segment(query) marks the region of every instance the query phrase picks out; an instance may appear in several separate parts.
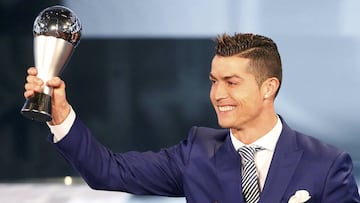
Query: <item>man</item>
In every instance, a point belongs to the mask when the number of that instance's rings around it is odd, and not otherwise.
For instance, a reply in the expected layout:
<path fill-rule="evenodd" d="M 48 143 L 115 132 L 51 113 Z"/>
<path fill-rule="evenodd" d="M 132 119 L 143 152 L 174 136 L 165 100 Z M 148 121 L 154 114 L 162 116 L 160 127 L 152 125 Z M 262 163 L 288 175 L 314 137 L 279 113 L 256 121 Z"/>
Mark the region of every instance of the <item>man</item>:
<path fill-rule="evenodd" d="M 114 153 L 96 141 L 88 129 L 74 112 L 66 99 L 65 84 L 59 77 L 46 82 L 46 84 L 54 89 L 52 97 L 53 107 L 53 120 L 48 124 L 52 133 L 50 137 L 56 148 L 73 166 L 90 186 L 95 189 L 124 191 L 135 194 L 145 194 L 169 196 L 185 196 L 187 201 L 192 203 L 221 202 L 231 203 L 238 202 L 259 202 L 266 203 L 289 202 L 320 202 L 325 203 L 360 202 L 358 191 L 352 172 L 352 161 L 349 155 L 343 151 L 323 143 L 313 138 L 292 130 L 274 110 L 274 100 L 279 90 L 282 79 L 282 70 L 280 56 L 275 43 L 267 37 L 251 34 L 237 34 L 231 36 L 225 34 L 217 38 L 216 53 L 212 61 L 210 75 L 211 85 L 210 98 L 216 112 L 219 124 L 223 130 L 200 127 L 193 127 L 190 131 L 187 139 L 172 147 L 155 152 L 140 152 Z M 24 97 L 29 98 L 36 92 L 40 92 L 45 83 L 35 76 L 38 74 L 35 68 L 29 68 Z"/>

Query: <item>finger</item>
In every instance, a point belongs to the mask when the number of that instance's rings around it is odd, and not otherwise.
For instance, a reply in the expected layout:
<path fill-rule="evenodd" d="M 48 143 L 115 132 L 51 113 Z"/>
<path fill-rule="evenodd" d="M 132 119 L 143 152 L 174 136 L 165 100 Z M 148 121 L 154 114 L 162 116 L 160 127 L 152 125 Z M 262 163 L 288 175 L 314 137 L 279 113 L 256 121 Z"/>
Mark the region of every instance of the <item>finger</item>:
<path fill-rule="evenodd" d="M 30 75 L 36 76 L 37 74 L 38 73 L 36 68 L 34 67 L 30 67 L 29 69 L 28 67 L 27 73 Z"/>
<path fill-rule="evenodd" d="M 64 82 L 58 77 L 56 77 L 52 79 L 48 81 L 47 81 L 46 85 L 53 88 L 58 88 L 62 86 L 63 84 L 64 86 Z"/>
<path fill-rule="evenodd" d="M 40 86 L 42 86 L 44 83 L 41 79 L 35 76 L 29 75 L 26 77 L 26 81 L 29 83 L 32 83 L 36 84 Z"/>
<path fill-rule="evenodd" d="M 24 96 L 27 100 L 28 99 L 34 95 L 35 94 L 34 91 L 30 90 L 28 90 L 24 92 Z"/>
<path fill-rule="evenodd" d="M 26 91 L 32 91 L 41 92 L 43 88 L 42 86 L 32 83 L 26 83 L 25 86 L 24 85 Z"/>

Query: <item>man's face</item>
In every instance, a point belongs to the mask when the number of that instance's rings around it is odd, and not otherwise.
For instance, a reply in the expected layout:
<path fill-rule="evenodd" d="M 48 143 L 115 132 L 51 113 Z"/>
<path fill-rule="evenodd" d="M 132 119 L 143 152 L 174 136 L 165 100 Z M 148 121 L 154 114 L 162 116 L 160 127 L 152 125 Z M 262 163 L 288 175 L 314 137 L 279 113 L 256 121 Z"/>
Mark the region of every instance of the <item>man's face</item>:
<path fill-rule="evenodd" d="M 224 128 L 242 129 L 248 127 L 255 126 L 253 125 L 259 119 L 264 108 L 263 105 L 263 96 L 261 92 L 261 88 L 258 85 L 253 74 L 247 71 L 250 60 L 236 56 L 224 57 L 216 55 L 213 59 L 211 68 L 210 77 L 212 84 L 210 94 L 210 98 L 217 115 L 219 125 Z"/>

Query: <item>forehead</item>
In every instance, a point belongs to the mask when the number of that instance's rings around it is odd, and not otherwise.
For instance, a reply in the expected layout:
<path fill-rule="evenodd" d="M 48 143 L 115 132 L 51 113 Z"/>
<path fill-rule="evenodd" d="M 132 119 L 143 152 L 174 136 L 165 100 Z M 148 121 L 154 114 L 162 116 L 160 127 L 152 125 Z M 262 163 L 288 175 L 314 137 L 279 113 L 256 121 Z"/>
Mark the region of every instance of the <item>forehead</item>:
<path fill-rule="evenodd" d="M 248 68 L 250 61 L 250 59 L 244 58 L 237 56 L 221 56 L 217 55 L 212 59 L 211 68 L 211 75 L 217 75 L 222 77 L 228 75 L 238 75 L 251 74 L 248 72 Z"/>

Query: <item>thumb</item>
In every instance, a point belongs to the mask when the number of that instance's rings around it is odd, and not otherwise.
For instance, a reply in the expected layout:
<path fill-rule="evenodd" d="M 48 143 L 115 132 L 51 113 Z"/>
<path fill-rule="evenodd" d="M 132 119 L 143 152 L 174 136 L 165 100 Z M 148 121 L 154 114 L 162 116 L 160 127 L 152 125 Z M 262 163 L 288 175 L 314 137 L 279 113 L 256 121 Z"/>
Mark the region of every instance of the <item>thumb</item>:
<path fill-rule="evenodd" d="M 55 125 L 61 124 L 67 117 L 70 112 L 70 105 L 67 100 L 66 95 L 65 86 L 66 88 L 65 82 L 58 77 L 54 78 L 50 80 L 45 84 L 53 89 L 52 96 L 52 118 L 53 118 L 50 124 Z"/>

